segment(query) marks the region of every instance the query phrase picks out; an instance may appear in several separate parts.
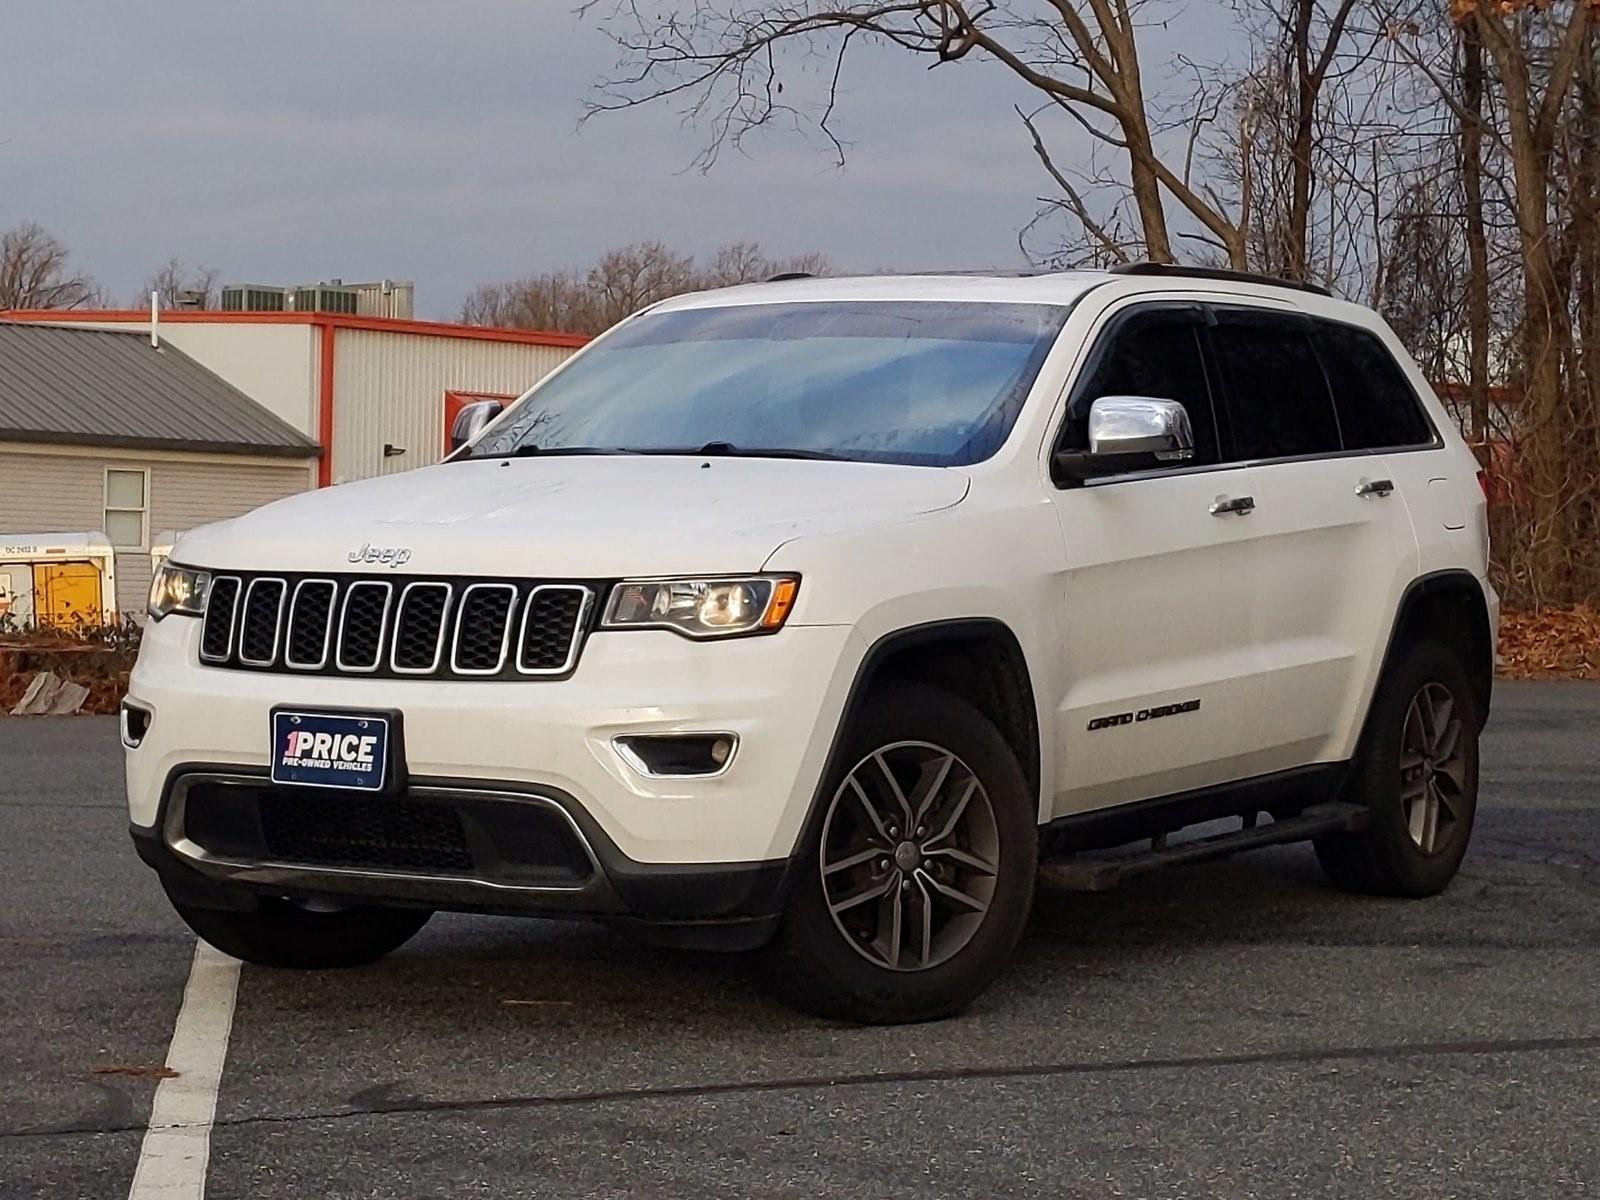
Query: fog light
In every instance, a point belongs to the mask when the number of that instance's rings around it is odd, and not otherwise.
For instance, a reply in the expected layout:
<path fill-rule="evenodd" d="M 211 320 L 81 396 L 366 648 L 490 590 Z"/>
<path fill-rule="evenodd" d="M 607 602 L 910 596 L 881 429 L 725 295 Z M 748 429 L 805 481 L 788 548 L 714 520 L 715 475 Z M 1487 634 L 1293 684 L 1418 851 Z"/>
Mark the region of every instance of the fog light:
<path fill-rule="evenodd" d="M 152 711 L 123 700 L 119 708 L 121 743 L 128 749 L 136 749 L 147 734 L 153 718 Z"/>
<path fill-rule="evenodd" d="M 718 774 L 725 770 L 734 757 L 738 744 L 738 736 L 729 732 L 696 733 L 619 736 L 612 741 L 617 752 L 635 771 L 650 777 L 704 777 Z"/>

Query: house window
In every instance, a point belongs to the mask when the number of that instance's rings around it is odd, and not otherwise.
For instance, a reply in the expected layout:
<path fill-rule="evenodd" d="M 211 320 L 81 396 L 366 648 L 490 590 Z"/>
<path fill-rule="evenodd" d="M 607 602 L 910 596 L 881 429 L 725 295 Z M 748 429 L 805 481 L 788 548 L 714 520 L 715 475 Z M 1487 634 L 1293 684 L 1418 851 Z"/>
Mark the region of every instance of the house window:
<path fill-rule="evenodd" d="M 148 494 L 149 472 L 145 469 L 107 469 L 105 475 L 104 531 L 114 547 L 121 549 L 145 549 L 148 545 Z"/>

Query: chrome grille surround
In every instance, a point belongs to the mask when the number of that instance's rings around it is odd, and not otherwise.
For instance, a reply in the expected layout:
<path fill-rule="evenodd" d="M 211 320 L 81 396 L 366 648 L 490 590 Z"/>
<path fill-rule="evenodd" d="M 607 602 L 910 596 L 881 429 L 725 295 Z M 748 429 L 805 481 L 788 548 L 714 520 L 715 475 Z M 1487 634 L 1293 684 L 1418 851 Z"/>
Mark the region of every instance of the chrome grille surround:
<path fill-rule="evenodd" d="M 335 653 L 335 662 L 340 671 L 361 674 L 375 673 L 382 664 L 386 627 L 395 589 L 389 580 L 359 580 L 350 584 L 345 590 L 340 612 L 339 629 Z M 346 643 L 354 640 L 366 651 L 360 660 L 347 659 Z M 381 606 L 374 615 L 371 607 L 375 596 L 381 596 Z"/>
<path fill-rule="evenodd" d="M 334 615 L 338 589 L 335 580 L 323 578 L 307 578 L 297 581 L 292 594 L 284 642 L 283 664 L 294 670 L 316 670 L 326 666 L 331 650 L 335 626 Z M 300 634 L 311 635 L 311 644 L 320 646 L 316 659 L 295 656 Z M 314 597 L 325 592 L 327 598 L 319 605 Z M 314 632 L 316 624 L 320 624 L 322 632 L 319 639 Z"/>
<path fill-rule="evenodd" d="M 216 576 L 200 639 L 200 661 L 206 666 L 261 672 L 402 679 L 435 678 L 468 680 L 562 678 L 574 671 L 607 584 L 601 581 L 555 581 L 467 578 L 386 577 L 237 572 Z"/>
<path fill-rule="evenodd" d="M 214 576 L 202 629 L 199 655 L 202 661 L 221 664 L 228 661 L 233 651 L 239 601 L 243 583 L 238 575 Z"/>
<path fill-rule="evenodd" d="M 517 671 L 523 675 L 564 675 L 573 668 L 582 638 L 572 637 L 567 646 L 565 656 L 558 665 L 528 665 L 530 641 L 535 631 L 529 624 L 540 611 L 540 602 L 542 598 L 571 593 L 578 593 L 578 609 L 573 624 L 579 631 L 587 627 L 596 595 L 594 589 L 582 585 L 562 584 L 540 584 L 531 589 L 525 602 L 517 640 Z"/>
<path fill-rule="evenodd" d="M 284 579 L 267 576 L 254 578 L 245 590 L 241 613 L 235 623 L 237 631 L 237 658 L 246 666 L 270 666 L 277 658 L 281 640 L 283 609 L 286 586 Z M 266 654 L 252 653 L 263 648 L 264 628 L 270 622 L 270 641 Z"/>
<path fill-rule="evenodd" d="M 515 614 L 521 591 L 510 583 L 473 583 L 463 591 L 458 612 L 456 634 L 452 644 L 451 667 L 458 674 L 472 676 L 491 676 L 500 674 L 509 653 Z M 464 665 L 462 660 L 463 649 L 480 654 L 487 653 L 492 647 L 493 630 L 499 629 L 498 648 L 491 666 Z M 505 610 L 497 615 L 495 596 L 504 597 Z M 482 630 L 467 627 L 469 620 L 480 620 L 484 622 Z M 473 606 L 475 596 L 482 597 L 476 603 L 483 613 L 480 618 Z"/>

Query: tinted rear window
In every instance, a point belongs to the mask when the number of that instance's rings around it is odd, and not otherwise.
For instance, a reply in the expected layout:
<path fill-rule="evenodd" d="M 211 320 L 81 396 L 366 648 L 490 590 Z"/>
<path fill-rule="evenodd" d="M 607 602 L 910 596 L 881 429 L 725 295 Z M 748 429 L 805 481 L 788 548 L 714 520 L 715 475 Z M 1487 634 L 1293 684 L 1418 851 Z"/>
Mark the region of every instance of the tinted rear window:
<path fill-rule="evenodd" d="M 1210 333 L 1226 383 L 1228 412 L 1235 459 L 1248 460 L 1332 453 L 1342 450 L 1340 430 L 1327 383 L 1305 322 L 1266 314 L 1218 312 L 1219 323 Z"/>
<path fill-rule="evenodd" d="M 1387 449 L 1431 444 L 1435 435 L 1408 380 L 1382 341 L 1370 332 L 1356 327 L 1329 323 L 1319 325 L 1316 336 L 1336 401 L 1346 449 Z"/>

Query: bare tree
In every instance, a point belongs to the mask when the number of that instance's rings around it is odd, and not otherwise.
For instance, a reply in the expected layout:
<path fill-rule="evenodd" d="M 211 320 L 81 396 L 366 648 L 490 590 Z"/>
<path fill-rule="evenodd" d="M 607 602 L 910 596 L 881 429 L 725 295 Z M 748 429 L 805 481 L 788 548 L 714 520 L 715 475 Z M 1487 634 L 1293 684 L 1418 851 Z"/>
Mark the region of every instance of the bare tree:
<path fill-rule="evenodd" d="M 555 272 L 476 288 L 462 305 L 461 320 L 470 323 L 597 334 L 641 308 L 684 292 L 757 281 L 781 272 L 827 273 L 827 258 L 815 253 L 787 259 L 770 259 L 755 242 L 730 243 L 716 251 L 705 268 L 698 268 L 693 257 L 675 251 L 654 240 L 608 251 L 595 266 L 581 273 Z"/>
<path fill-rule="evenodd" d="M 91 304 L 99 298 L 99 290 L 89 277 L 72 269 L 68 251 L 62 243 L 37 223 L 26 222 L 0 235 L 0 309 L 78 308 Z"/>
<path fill-rule="evenodd" d="M 944 65 L 975 54 L 1005 67 L 1099 142 L 1120 152 L 1139 229 L 1140 254 L 1161 262 L 1175 259 L 1165 201 L 1170 198 L 1234 266 L 1246 266 L 1247 213 L 1230 215 L 1225 204 L 1162 155 L 1147 100 L 1138 44 L 1138 0 L 1022 0 L 1004 5 L 988 0 L 860 0 L 830 6 L 823 0 L 707 0 L 649 15 L 631 0 L 614 0 L 600 18 L 620 49 L 616 75 L 601 84 L 591 112 L 623 109 L 659 100 L 679 102 L 708 128 L 708 144 L 699 161 L 708 167 L 723 148 L 736 148 L 751 130 L 811 118 L 843 156 L 831 126 L 844 64 L 853 45 L 868 41 L 894 46 Z M 824 92 L 808 105 L 785 90 L 789 50 L 804 67 L 821 55 L 829 64 Z M 594 11 L 600 0 L 590 0 L 580 11 Z"/>
<path fill-rule="evenodd" d="M 1530 511 L 1529 582 L 1537 598 L 1563 600 L 1571 594 L 1570 556 L 1574 494 L 1566 371 L 1569 364 L 1573 330 L 1570 299 L 1573 241 L 1563 236 L 1574 217 L 1574 191 L 1557 178 L 1556 146 L 1581 67 L 1594 53 L 1594 8 L 1588 0 L 1574 0 L 1565 6 L 1528 0 L 1452 0 L 1452 11 L 1462 25 L 1469 23 L 1495 67 L 1505 107 L 1506 140 L 1515 188 L 1514 213 L 1521 246 L 1524 308 L 1520 341 L 1526 406 L 1525 452 Z"/>
<path fill-rule="evenodd" d="M 219 307 L 220 295 L 218 286 L 219 272 L 206 267 L 187 268 L 177 256 L 173 256 L 147 281 L 136 301 L 136 308 L 148 304 L 151 292 L 156 293 L 160 307 L 170 309 L 213 309 Z"/>

